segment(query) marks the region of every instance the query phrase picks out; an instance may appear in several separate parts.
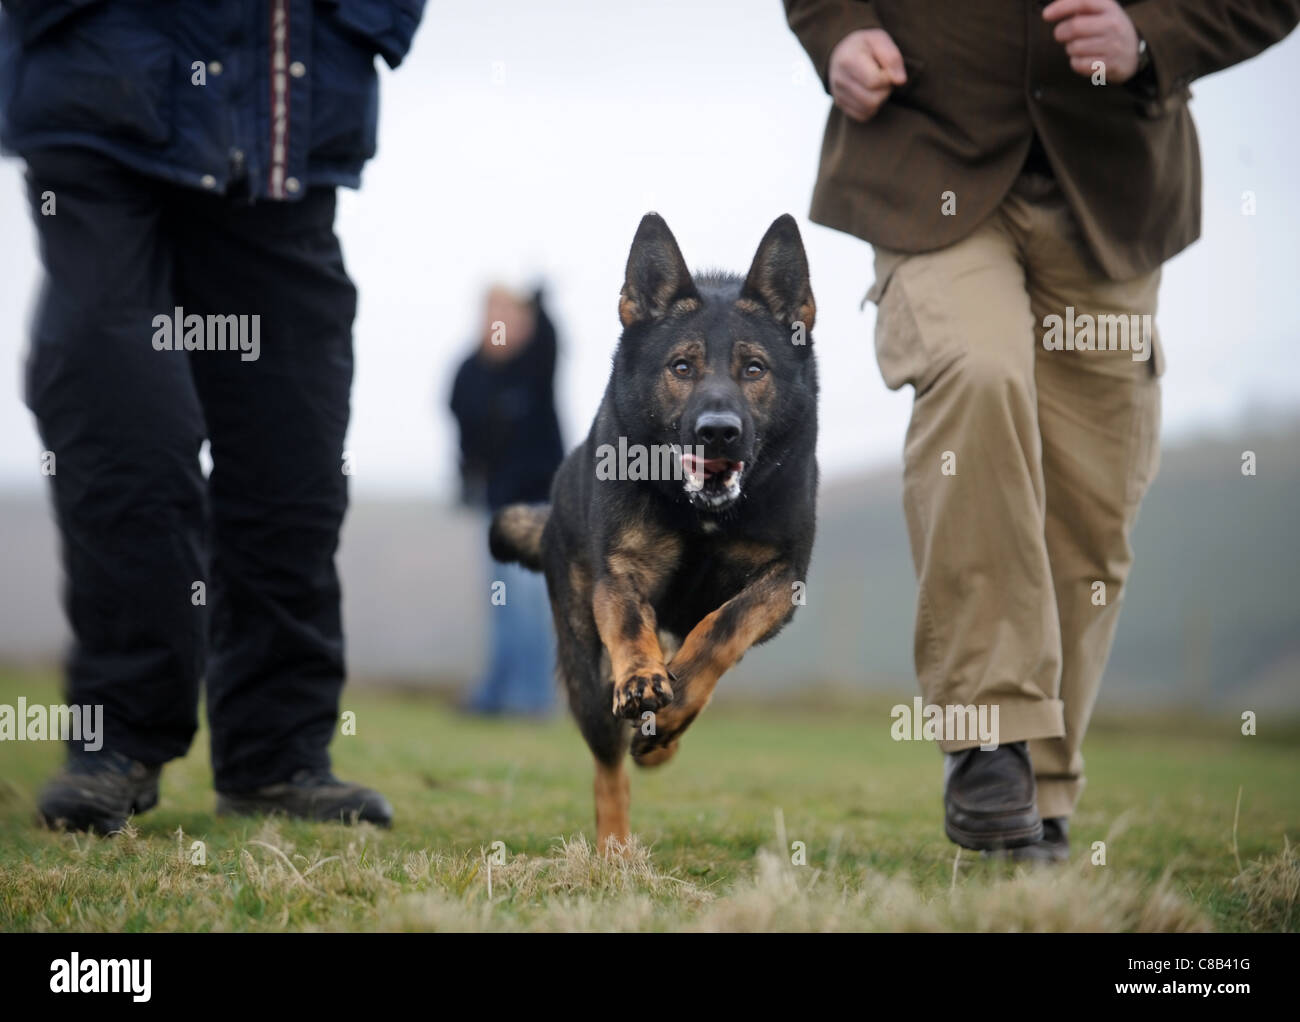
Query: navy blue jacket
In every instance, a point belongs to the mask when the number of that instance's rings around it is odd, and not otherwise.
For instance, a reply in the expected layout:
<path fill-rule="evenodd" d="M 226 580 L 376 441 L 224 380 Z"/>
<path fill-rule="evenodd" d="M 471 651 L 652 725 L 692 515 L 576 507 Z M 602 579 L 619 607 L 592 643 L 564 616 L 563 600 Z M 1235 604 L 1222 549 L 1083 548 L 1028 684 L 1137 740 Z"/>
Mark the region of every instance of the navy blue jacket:
<path fill-rule="evenodd" d="M 0 147 L 13 154 L 61 144 L 93 148 L 144 174 L 219 193 L 245 178 L 251 197 L 293 200 L 314 185 L 359 186 L 361 167 L 375 152 L 378 109 L 377 53 L 395 68 L 406 55 L 426 0 L 0 0 Z"/>

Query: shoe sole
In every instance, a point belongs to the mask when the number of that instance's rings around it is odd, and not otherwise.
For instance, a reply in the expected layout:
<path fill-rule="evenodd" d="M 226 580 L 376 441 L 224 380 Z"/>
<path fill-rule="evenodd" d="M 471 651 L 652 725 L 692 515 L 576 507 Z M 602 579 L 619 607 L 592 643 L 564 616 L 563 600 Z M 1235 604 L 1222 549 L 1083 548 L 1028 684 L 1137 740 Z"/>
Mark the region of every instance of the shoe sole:
<path fill-rule="evenodd" d="M 1057 867 L 1068 863 L 1070 859 L 1068 850 L 1061 852 L 1044 852 L 1036 854 L 1027 855 L 1015 853 L 1034 848 L 1034 845 L 1017 848 L 988 851 L 981 852 L 983 856 L 991 860 L 1012 862 L 1018 865 L 1023 865 L 1035 867 Z"/>
<path fill-rule="evenodd" d="M 260 800 L 246 799 L 219 794 L 215 814 L 220 817 L 236 816 L 243 817 L 268 816 L 280 816 L 308 822 L 353 824 L 355 822 L 365 822 L 384 828 L 391 827 L 391 820 L 385 821 L 358 818 L 354 821 L 353 817 L 357 815 L 355 810 L 348 812 L 341 810 L 333 814 L 307 810 L 297 811 L 278 804 L 269 804 Z"/>
<path fill-rule="evenodd" d="M 960 846 L 972 851 L 998 851 L 1016 848 L 1037 843 L 1044 836 L 1041 820 L 1032 827 L 994 833 L 975 834 L 955 827 L 945 819 L 945 833 L 949 839 Z"/>

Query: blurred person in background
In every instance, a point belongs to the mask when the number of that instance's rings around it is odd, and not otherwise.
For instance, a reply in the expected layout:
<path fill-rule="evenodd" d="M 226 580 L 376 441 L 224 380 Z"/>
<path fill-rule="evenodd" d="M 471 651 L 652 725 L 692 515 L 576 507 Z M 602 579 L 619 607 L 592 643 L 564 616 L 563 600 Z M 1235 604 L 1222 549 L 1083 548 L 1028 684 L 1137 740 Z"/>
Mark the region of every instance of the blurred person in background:
<path fill-rule="evenodd" d="M 390 823 L 392 808 L 379 792 L 334 777 L 329 753 L 346 672 L 336 551 L 348 496 L 342 444 L 348 427 L 356 297 L 334 229 L 337 186 L 359 187 L 362 167 L 375 152 L 378 110 L 377 55 L 395 68 L 408 52 L 424 0 L 231 0 L 218 4 L 98 0 L 4 0 L 0 21 L 0 145 L 25 159 L 27 190 L 44 270 L 27 363 L 26 398 L 55 467 L 50 476 L 66 577 L 65 605 L 74 640 L 65 675 L 69 703 L 103 707 L 103 747 L 93 753 L 71 742 L 68 763 L 39 796 L 45 822 L 112 833 L 158 802 L 161 765 L 186 754 L 197 728 L 200 682 L 205 686 L 218 814 L 281 813 L 305 819 Z M 207 439 L 214 468 L 205 479 L 198 454 Z"/>
<path fill-rule="evenodd" d="M 459 367 L 452 390 L 451 409 L 459 426 L 462 502 L 489 515 L 510 503 L 543 503 L 549 500 L 551 479 L 564 455 L 553 395 L 557 344 L 555 329 L 544 307 L 540 289 L 529 300 L 498 284 L 487 291 L 482 334 L 476 350 Z M 544 577 L 517 565 L 498 564 L 488 558 L 490 651 L 487 672 L 464 706 L 472 713 L 546 715 L 555 706 L 554 635 Z"/>
<path fill-rule="evenodd" d="M 1133 556 L 1130 533 L 1159 459 L 1161 344 L 1153 325 L 1162 264 L 1200 236 L 1200 162 L 1196 135 L 1187 104 L 1191 81 L 1250 58 L 1287 35 L 1300 17 L 1299 0 L 1101 0 L 914 2 L 899 0 L 784 0 L 789 21 L 832 99 L 810 219 L 866 240 L 875 250 L 876 355 L 887 387 L 914 386 L 914 403 L 904 451 L 904 504 L 919 587 L 914 649 L 918 679 L 929 706 L 998 708 L 997 748 L 980 753 L 978 737 L 943 736 L 945 833 L 963 846 L 1046 863 L 1069 858 L 1068 823 L 1085 785 L 1082 745 L 1109 653 Z M 1077 315 L 1099 323 L 1078 345 L 1058 332 Z M 1124 347 L 1096 347 L 1103 319 L 1116 325 Z"/>

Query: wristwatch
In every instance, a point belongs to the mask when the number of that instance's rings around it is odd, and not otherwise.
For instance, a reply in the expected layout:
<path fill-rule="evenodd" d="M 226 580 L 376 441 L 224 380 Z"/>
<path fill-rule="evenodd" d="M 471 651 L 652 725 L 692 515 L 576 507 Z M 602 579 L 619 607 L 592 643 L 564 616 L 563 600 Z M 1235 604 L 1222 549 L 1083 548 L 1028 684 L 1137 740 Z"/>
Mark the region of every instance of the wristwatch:
<path fill-rule="evenodd" d="M 1139 36 L 1138 49 L 1138 60 L 1136 69 L 1136 73 L 1140 74 L 1146 70 L 1151 64 L 1151 56 L 1145 39 Z"/>

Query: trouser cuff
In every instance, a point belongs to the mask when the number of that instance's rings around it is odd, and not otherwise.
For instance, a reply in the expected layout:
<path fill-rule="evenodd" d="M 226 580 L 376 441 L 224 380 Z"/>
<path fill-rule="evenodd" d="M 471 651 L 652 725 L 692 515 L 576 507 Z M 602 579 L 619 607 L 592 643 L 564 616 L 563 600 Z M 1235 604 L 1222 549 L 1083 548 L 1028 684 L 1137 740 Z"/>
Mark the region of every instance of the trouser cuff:
<path fill-rule="evenodd" d="M 1056 778 L 1037 778 L 1037 805 L 1040 818 L 1071 817 L 1086 784 L 1083 778 L 1068 779 Z"/>
<path fill-rule="evenodd" d="M 1064 737 L 1065 733 L 1063 701 L 1056 699 L 1044 699 L 1031 702 L 997 702 L 998 712 L 997 743 L 1002 745 L 1035 739 Z M 958 741 L 938 741 L 939 748 L 946 754 L 981 746 L 977 738 L 972 740 Z"/>

